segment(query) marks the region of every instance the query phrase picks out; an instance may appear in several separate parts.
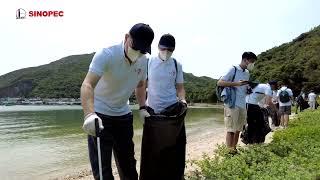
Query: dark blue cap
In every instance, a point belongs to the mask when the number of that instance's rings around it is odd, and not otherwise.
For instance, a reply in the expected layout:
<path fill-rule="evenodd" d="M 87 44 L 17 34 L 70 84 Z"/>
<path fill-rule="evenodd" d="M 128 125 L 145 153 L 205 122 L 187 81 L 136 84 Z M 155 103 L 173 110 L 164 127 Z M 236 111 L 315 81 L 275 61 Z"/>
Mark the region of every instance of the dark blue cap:
<path fill-rule="evenodd" d="M 130 30 L 129 33 L 131 37 L 133 40 L 133 44 L 132 48 L 136 50 L 140 50 L 144 54 L 148 52 L 150 55 L 151 53 L 151 45 L 154 38 L 154 33 L 150 26 L 146 24 L 142 23 L 137 23 L 139 24 L 135 24 Z"/>
<path fill-rule="evenodd" d="M 170 34 L 165 34 L 160 38 L 159 45 L 160 46 L 167 48 L 175 48 L 175 38 Z"/>

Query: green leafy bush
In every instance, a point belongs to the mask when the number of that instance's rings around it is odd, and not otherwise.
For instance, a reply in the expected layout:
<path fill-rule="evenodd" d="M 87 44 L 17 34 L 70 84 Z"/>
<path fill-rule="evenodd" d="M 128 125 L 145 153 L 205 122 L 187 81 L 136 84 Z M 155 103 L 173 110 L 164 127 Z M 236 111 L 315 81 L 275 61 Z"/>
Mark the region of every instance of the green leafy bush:
<path fill-rule="evenodd" d="M 229 154 L 227 148 L 223 145 L 220 146 L 213 157 L 206 155 L 204 155 L 202 159 L 194 162 L 198 167 L 198 169 L 192 172 L 188 177 L 188 179 L 240 179 L 256 180 L 257 179 L 307 179 L 320 179 L 320 111 L 308 111 L 298 115 L 298 116 L 294 121 L 290 122 L 288 129 L 276 131 L 273 136 L 273 140 L 270 144 L 250 145 L 239 149 L 240 153 L 233 156 Z"/>

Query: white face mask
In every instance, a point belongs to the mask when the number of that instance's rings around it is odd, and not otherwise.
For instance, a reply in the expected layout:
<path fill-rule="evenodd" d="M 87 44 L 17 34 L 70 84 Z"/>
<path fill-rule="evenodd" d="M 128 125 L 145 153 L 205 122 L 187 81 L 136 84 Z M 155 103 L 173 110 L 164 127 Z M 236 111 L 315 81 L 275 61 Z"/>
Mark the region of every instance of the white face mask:
<path fill-rule="evenodd" d="M 133 63 L 134 62 L 138 60 L 139 58 L 143 56 L 143 54 L 138 51 L 135 50 L 130 47 L 128 47 L 127 55 L 130 59 Z"/>
<path fill-rule="evenodd" d="M 159 55 L 160 59 L 164 60 L 165 61 L 169 59 L 172 55 L 173 52 L 171 52 L 166 50 L 164 51 L 159 51 Z"/>
<path fill-rule="evenodd" d="M 247 65 L 247 69 L 250 71 L 252 71 L 254 67 L 254 63 L 250 63 Z"/>

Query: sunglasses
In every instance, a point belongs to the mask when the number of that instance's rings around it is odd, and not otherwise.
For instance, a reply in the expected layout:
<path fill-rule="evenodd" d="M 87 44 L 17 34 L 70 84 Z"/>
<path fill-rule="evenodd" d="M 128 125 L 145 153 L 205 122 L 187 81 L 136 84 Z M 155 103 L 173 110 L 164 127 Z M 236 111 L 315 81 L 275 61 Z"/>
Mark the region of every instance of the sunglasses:
<path fill-rule="evenodd" d="M 174 48 L 158 48 L 162 51 L 166 51 L 165 50 L 172 52 L 174 51 Z"/>

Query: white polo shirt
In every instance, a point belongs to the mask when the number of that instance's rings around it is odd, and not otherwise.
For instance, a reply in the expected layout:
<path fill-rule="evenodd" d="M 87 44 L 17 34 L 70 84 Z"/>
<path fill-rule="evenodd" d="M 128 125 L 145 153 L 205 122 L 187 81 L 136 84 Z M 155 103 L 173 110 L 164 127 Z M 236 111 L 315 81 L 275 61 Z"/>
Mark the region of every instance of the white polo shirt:
<path fill-rule="evenodd" d="M 167 107 L 177 102 L 176 83 L 184 83 L 183 77 L 183 73 L 182 66 L 178 61 L 177 64 L 178 73 L 176 70 L 173 58 L 168 59 L 170 60 L 163 61 L 157 56 L 153 56 L 155 57 L 150 57 L 149 61 L 148 70 L 148 88 L 147 105 L 155 110 L 156 113 L 158 113 Z"/>
<path fill-rule="evenodd" d="M 308 94 L 308 101 L 311 102 L 315 102 L 316 100 L 317 95 L 314 93 L 312 92 Z"/>
<path fill-rule="evenodd" d="M 248 85 L 245 85 L 241 86 L 236 86 L 236 99 L 235 104 L 236 106 L 241 108 L 244 109 L 246 108 L 246 98 Z M 236 66 L 236 74 L 233 82 L 237 82 L 241 80 L 246 81 L 248 81 L 250 76 L 249 73 L 250 72 L 246 69 L 242 69 L 239 65 Z M 221 77 L 222 80 L 227 81 L 231 81 L 235 71 L 234 67 L 232 66 L 225 75 Z"/>
<path fill-rule="evenodd" d="M 146 80 L 147 57 L 143 56 L 134 63 L 130 65 L 130 63 L 125 59 L 124 48 L 124 44 L 120 42 L 120 44 L 106 48 L 104 48 L 95 54 L 89 67 L 89 71 L 96 74 L 101 77 L 96 86 L 94 90 L 94 108 L 96 112 L 112 116 L 119 116 L 127 114 L 131 111 L 127 102 L 129 98 L 135 89 L 138 84 L 140 80 Z"/>
<path fill-rule="evenodd" d="M 271 89 L 270 85 L 266 84 L 258 84 L 252 91 L 252 93 L 248 95 L 246 99 L 247 103 L 252 104 L 259 105 L 259 101 L 260 103 L 264 97 L 265 98 L 267 96 L 272 97 L 273 95 L 273 93 Z"/>
<path fill-rule="evenodd" d="M 278 89 L 277 96 L 279 100 L 279 106 L 291 106 L 292 105 L 291 98 L 290 101 L 286 103 L 282 103 L 279 98 L 279 95 L 281 91 L 287 91 L 290 97 L 294 96 L 293 95 L 292 90 L 286 87 L 282 87 L 282 89 L 281 87 L 279 91 Z"/>

